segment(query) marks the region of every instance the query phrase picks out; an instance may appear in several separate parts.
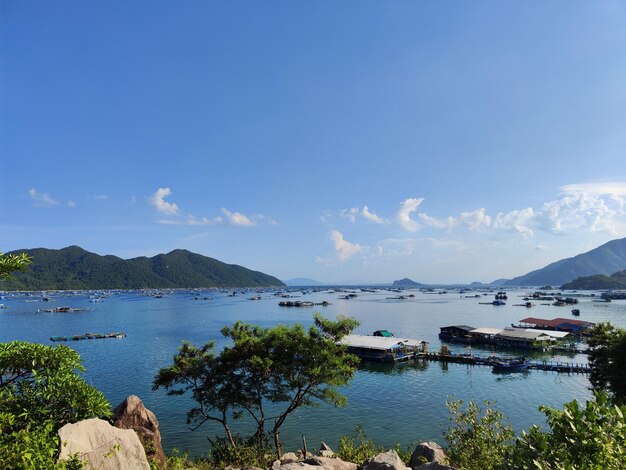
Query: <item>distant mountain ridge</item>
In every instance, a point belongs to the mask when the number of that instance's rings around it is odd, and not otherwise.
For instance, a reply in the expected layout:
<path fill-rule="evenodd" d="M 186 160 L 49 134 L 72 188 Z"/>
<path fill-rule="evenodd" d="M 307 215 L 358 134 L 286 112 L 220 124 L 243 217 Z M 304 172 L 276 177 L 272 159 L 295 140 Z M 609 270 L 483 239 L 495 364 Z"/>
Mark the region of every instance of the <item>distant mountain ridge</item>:
<path fill-rule="evenodd" d="M 308 278 L 294 278 L 286 280 L 283 282 L 288 286 L 319 286 L 326 285 L 321 282 Z"/>
<path fill-rule="evenodd" d="M 406 278 L 399 280 L 395 280 L 392 285 L 393 288 L 409 288 L 420 287 L 425 286 L 422 284 L 414 281 L 408 278 Z"/>
<path fill-rule="evenodd" d="M 234 287 L 263 287 L 284 285 L 280 280 L 272 276 L 237 265 L 226 264 L 218 260 L 185 250 L 179 249 L 152 257 L 139 257 L 126 260 L 112 255 L 102 256 L 85 250 L 78 246 L 70 246 L 59 250 L 42 248 L 18 250 L 11 253 L 27 253 L 33 257 L 33 264 L 24 272 L 15 273 L 11 279 L 0 283 L 0 290 L 43 290 L 177 288 Z"/>
<path fill-rule="evenodd" d="M 507 281 L 503 286 L 535 286 L 550 285 L 561 286 L 579 277 L 590 276 L 599 274 L 608 276 L 612 274 L 626 269 L 626 237 L 610 241 L 588 252 L 580 254 L 571 258 L 567 258 L 550 264 L 545 267 Z"/>

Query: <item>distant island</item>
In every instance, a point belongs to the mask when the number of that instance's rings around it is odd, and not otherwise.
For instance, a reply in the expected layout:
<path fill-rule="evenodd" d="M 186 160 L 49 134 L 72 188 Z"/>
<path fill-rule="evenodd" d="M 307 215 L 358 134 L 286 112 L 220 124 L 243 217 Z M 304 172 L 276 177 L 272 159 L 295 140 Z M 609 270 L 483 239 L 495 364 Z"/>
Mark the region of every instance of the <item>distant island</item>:
<path fill-rule="evenodd" d="M 596 290 L 619 289 L 626 289 L 626 270 L 612 274 L 611 276 L 601 275 L 596 275 L 580 277 L 571 282 L 562 285 L 560 289 L 567 290 Z"/>
<path fill-rule="evenodd" d="M 33 264 L 24 272 L 15 273 L 11 279 L 0 283 L 0 290 L 74 290 L 168 288 L 255 287 L 285 286 L 283 282 L 272 276 L 237 265 L 227 264 L 215 259 L 180 249 L 150 257 L 139 257 L 126 260 L 112 255 L 102 256 L 85 250 L 78 246 L 71 246 L 59 250 L 42 248 L 18 250 L 11 252 L 16 254 L 25 252 L 33 257 Z"/>
<path fill-rule="evenodd" d="M 422 287 L 425 285 L 412 280 L 408 278 L 405 278 L 400 280 L 395 280 L 392 285 L 393 288 L 411 288 Z"/>
<path fill-rule="evenodd" d="M 542 268 L 514 278 L 504 283 L 502 287 L 513 286 L 541 286 L 545 285 L 560 286 L 570 282 L 578 278 L 596 275 L 603 275 L 607 277 L 614 273 L 626 269 L 626 237 L 610 241 L 588 252 L 554 262 Z"/>

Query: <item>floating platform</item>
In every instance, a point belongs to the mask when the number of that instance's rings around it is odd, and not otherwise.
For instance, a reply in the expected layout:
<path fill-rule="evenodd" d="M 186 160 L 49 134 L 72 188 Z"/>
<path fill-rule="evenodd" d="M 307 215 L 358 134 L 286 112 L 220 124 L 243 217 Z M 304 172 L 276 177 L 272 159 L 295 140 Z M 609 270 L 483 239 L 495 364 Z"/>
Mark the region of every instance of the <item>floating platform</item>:
<path fill-rule="evenodd" d="M 123 332 L 113 332 L 111 333 L 88 333 L 80 335 L 70 336 L 56 336 L 50 337 L 50 341 L 56 342 L 75 341 L 84 340 L 113 338 L 118 339 L 125 338 L 126 334 Z"/>
<path fill-rule="evenodd" d="M 441 362 L 458 363 L 472 365 L 480 365 L 492 367 L 495 363 L 510 360 L 512 358 L 485 357 L 470 355 L 458 355 L 454 354 L 444 355 L 436 353 L 424 353 L 416 357 L 426 360 Z M 591 373 L 591 368 L 588 364 L 584 364 L 554 361 L 529 361 L 527 369 L 532 370 L 539 370 L 556 372 L 561 373 Z"/>

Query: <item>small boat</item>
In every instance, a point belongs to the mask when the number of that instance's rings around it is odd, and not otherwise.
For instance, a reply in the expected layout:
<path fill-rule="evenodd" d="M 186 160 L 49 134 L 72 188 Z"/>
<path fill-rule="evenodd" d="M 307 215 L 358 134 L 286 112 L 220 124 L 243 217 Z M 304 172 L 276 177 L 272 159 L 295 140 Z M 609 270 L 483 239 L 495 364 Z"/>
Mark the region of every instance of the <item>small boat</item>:
<path fill-rule="evenodd" d="M 576 316 L 580 316 L 580 310 L 578 309 L 572 309 L 571 311 L 572 315 Z"/>
<path fill-rule="evenodd" d="M 524 358 L 508 360 L 497 360 L 492 362 L 492 372 L 498 373 L 499 372 L 522 372 L 527 370 L 530 364 L 530 362 Z"/>

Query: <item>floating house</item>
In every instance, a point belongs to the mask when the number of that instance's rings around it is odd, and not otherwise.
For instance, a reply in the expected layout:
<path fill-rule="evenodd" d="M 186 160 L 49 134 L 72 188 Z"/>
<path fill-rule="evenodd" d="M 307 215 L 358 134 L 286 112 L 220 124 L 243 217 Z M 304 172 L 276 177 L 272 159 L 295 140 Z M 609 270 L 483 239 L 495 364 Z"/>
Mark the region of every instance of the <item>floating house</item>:
<path fill-rule="evenodd" d="M 563 331 L 572 333 L 576 335 L 584 334 L 587 330 L 596 324 L 591 322 L 566 318 L 557 318 L 550 320 L 531 317 L 520 320 L 521 328 L 527 328 L 552 331 Z"/>
<path fill-rule="evenodd" d="M 391 362 L 393 363 L 413 358 L 418 354 L 427 351 L 428 342 L 422 340 L 380 336 L 352 335 L 347 335 L 339 343 L 346 346 L 349 353 L 354 354 L 366 361 L 383 362 Z"/>
<path fill-rule="evenodd" d="M 495 335 L 495 341 L 497 345 L 527 349 L 548 349 L 551 345 L 551 337 L 543 331 L 530 329 L 526 330 L 517 328 L 506 328 Z"/>
<path fill-rule="evenodd" d="M 471 339 L 469 333 L 476 328 L 466 325 L 455 325 L 451 326 L 441 327 L 439 337 L 441 340 L 457 342 L 462 343 L 469 343 Z"/>
<path fill-rule="evenodd" d="M 503 331 L 502 329 L 498 328 L 481 327 L 473 329 L 469 333 L 470 338 L 474 343 L 481 344 L 496 344 L 496 335 Z"/>

